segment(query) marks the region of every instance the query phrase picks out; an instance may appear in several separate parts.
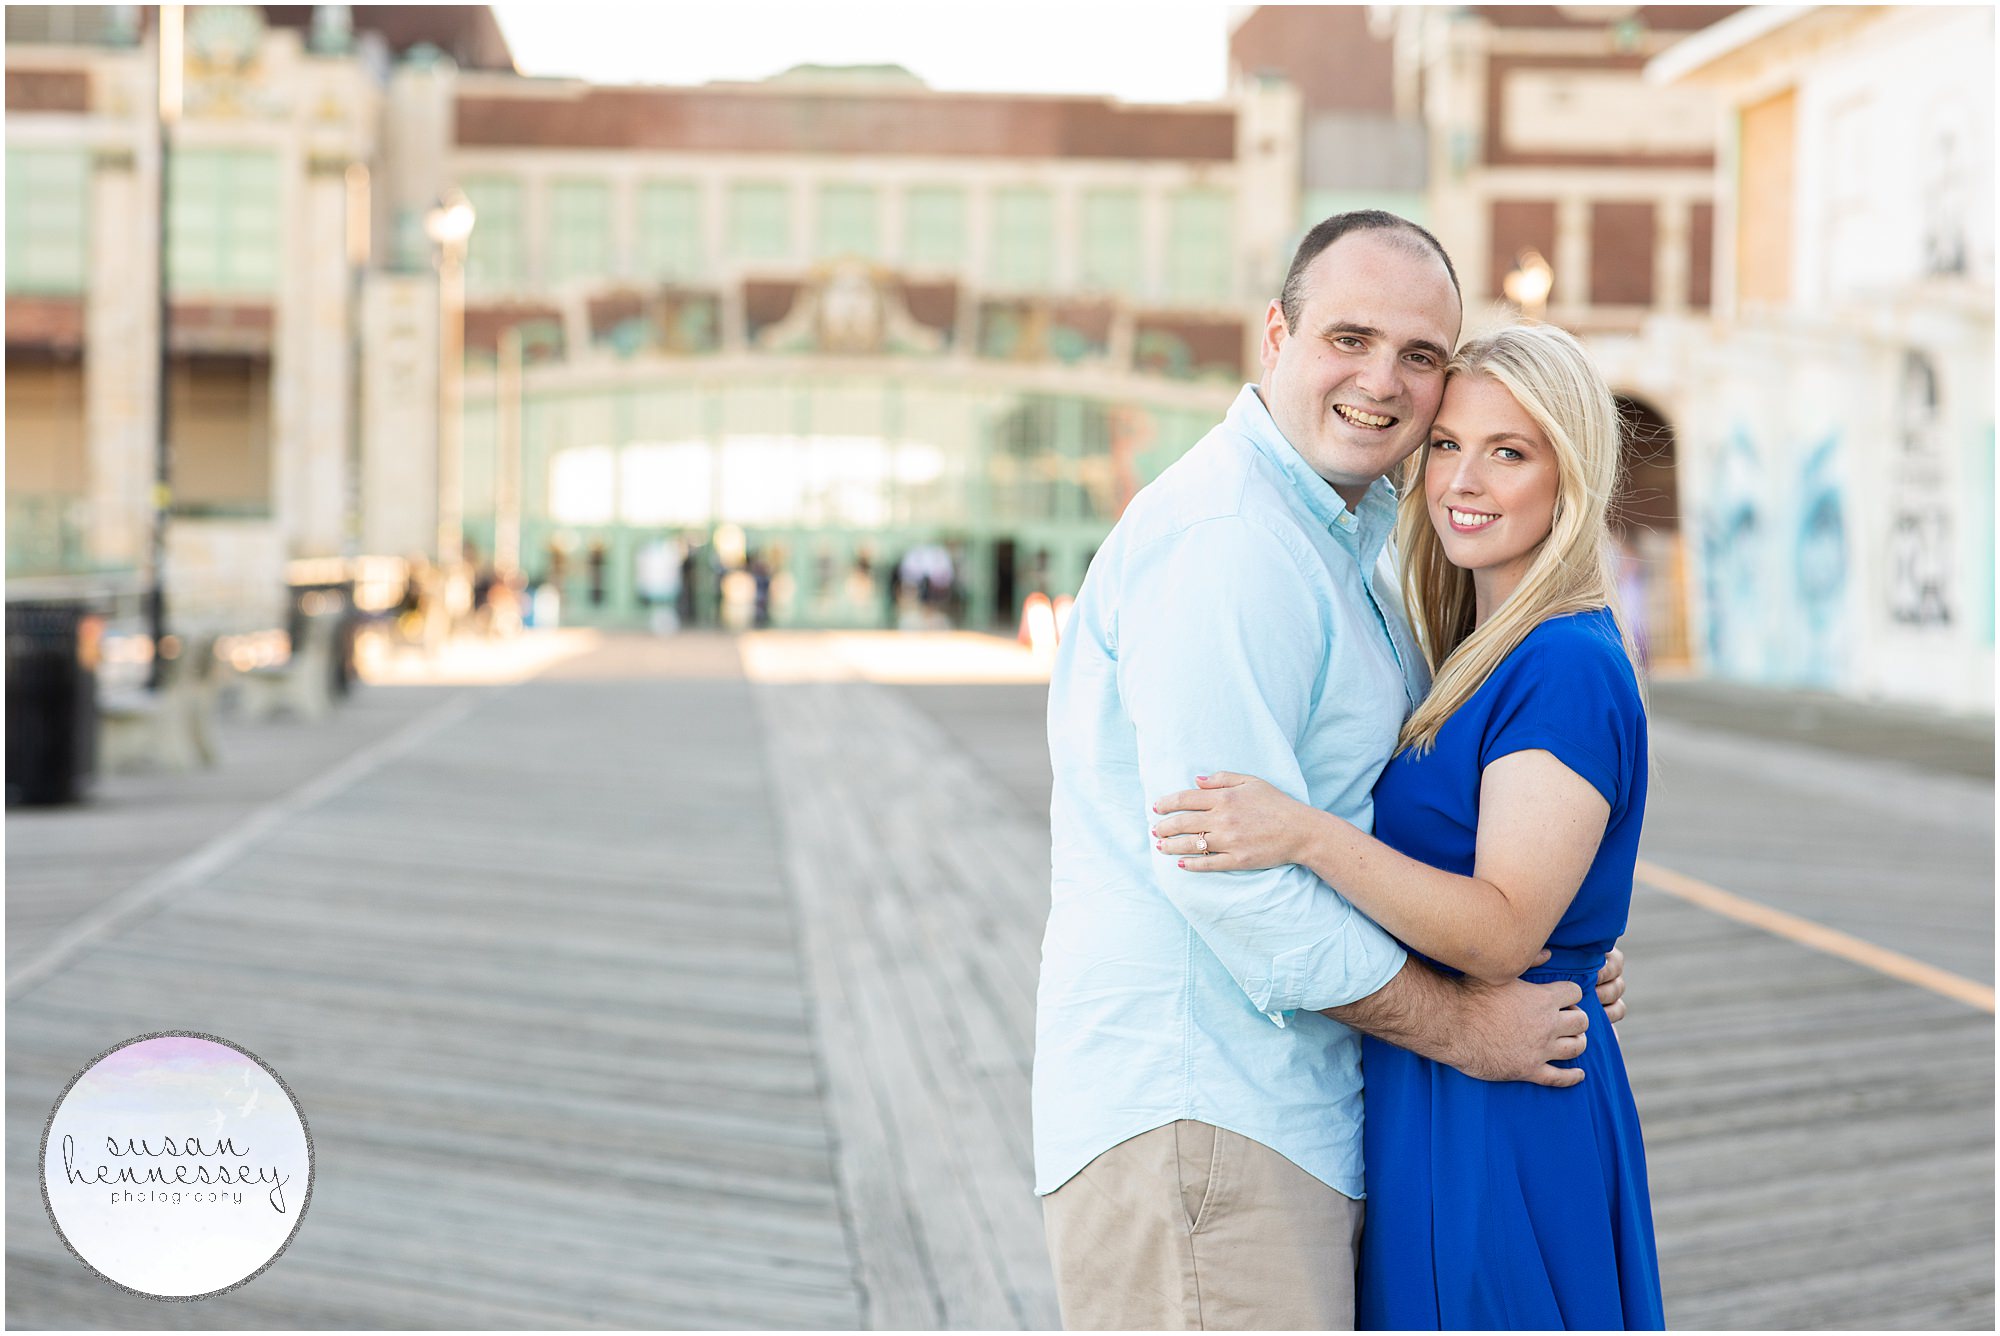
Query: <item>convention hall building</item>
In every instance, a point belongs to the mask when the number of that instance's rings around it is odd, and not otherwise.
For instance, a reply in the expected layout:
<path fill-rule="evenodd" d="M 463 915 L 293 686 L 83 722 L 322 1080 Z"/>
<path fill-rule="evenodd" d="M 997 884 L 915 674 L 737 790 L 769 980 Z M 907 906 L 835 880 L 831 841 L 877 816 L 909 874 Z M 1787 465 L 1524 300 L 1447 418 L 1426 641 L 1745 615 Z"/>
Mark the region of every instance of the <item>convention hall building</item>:
<path fill-rule="evenodd" d="M 522 76 L 485 7 L 199 7 L 188 8 L 181 107 L 166 133 L 167 391 L 172 448 L 165 520 L 168 587 L 182 615 L 228 621 L 265 615 L 306 562 L 436 556 L 458 536 L 468 556 L 560 587 L 565 620 L 617 624 L 642 619 L 641 555 L 662 542 L 685 559 L 688 611 L 703 623 L 745 611 L 717 603 L 731 569 L 758 573 L 758 614 L 777 625 L 892 625 L 917 592 L 931 620 L 1007 626 L 1029 592 L 1070 593 L 1126 500 L 1216 422 L 1254 365 L 1258 320 L 1297 236 L 1296 94 L 1274 81 L 1214 103 L 1137 107 L 1098 97 L 941 93 L 898 67 L 797 68 L 758 83 L 622 87 Z M 8 560 L 13 577 L 134 579 L 144 566 L 154 516 L 161 160 L 152 8 L 8 10 Z"/>

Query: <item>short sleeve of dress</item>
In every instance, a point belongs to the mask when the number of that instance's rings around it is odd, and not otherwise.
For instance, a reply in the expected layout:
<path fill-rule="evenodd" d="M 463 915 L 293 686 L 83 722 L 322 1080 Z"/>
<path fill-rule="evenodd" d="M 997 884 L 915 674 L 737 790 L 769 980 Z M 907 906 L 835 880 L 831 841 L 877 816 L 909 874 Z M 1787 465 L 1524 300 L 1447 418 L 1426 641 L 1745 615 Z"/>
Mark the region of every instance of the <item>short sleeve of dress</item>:
<path fill-rule="evenodd" d="M 1635 772 L 1643 754 L 1643 712 L 1635 677 L 1608 612 L 1563 617 L 1540 625 L 1508 656 L 1489 681 L 1495 695 L 1481 741 L 1480 769 L 1504 756 L 1527 750 L 1546 750 L 1599 791 L 1616 815 L 1625 809 Z"/>

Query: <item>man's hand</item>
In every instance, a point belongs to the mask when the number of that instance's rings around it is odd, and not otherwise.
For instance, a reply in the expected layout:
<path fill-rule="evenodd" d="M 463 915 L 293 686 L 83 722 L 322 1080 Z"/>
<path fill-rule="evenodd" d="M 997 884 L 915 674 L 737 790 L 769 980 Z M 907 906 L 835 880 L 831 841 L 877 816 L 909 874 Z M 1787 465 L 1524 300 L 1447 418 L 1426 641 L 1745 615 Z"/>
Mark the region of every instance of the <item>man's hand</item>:
<path fill-rule="evenodd" d="M 1595 990 L 1597 998 L 1609 1021 L 1616 1025 L 1626 1016 L 1624 968 L 1625 958 L 1621 950 L 1614 946 L 1607 954 L 1605 963 L 1597 977 Z"/>
<path fill-rule="evenodd" d="M 1580 1008 L 1581 989 L 1570 981 L 1536 984 L 1520 980 L 1489 984 L 1467 976 L 1456 981 L 1461 996 L 1460 1023 L 1444 1061 L 1468 1075 L 1487 1081 L 1525 1081 L 1552 1087 L 1569 1087 L 1584 1080 L 1582 1069 L 1554 1067 L 1554 1061 L 1577 1058 L 1586 1048 L 1587 1017 Z"/>
<path fill-rule="evenodd" d="M 1456 1068 L 1478 1079 L 1496 1081 L 1520 1080 L 1553 1087 L 1569 1087 L 1585 1079 L 1581 1069 L 1554 1067 L 1553 1062 L 1578 1057 L 1586 1047 L 1587 1018 L 1579 1006 L 1583 992 L 1575 982 L 1533 984 L 1518 979 L 1490 985 L 1469 977 L 1448 978 L 1412 959 L 1378 992 L 1324 1014 L 1351 1027 Z"/>

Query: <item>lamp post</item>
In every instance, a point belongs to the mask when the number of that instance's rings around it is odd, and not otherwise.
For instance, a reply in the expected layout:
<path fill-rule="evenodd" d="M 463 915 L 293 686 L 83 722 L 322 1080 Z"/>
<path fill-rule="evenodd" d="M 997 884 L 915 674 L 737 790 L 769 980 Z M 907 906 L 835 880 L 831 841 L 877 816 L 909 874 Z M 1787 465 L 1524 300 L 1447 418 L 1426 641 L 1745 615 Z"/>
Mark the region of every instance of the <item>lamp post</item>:
<path fill-rule="evenodd" d="M 1503 279 L 1503 291 L 1506 297 L 1517 305 L 1526 319 L 1540 323 L 1545 317 L 1548 299 L 1553 287 L 1554 276 L 1552 265 L 1534 248 L 1526 248 L 1518 254 L 1515 266 Z"/>
<path fill-rule="evenodd" d="M 364 328 L 364 285 L 371 254 L 372 226 L 371 180 L 368 166 L 356 160 L 344 168 L 345 235 L 348 272 L 348 375 L 347 379 L 348 415 L 346 493 L 343 504 L 342 554 L 351 564 L 361 551 L 364 450 L 363 360 L 365 355 Z M 347 577 L 355 579 L 358 570 L 349 568 Z"/>
<path fill-rule="evenodd" d="M 432 623 L 440 637 L 448 627 L 448 617 L 459 610 L 461 584 L 466 584 L 463 563 L 463 421 L 464 259 L 476 218 L 473 206 L 461 191 L 453 187 L 426 213 L 425 232 L 437 248 L 439 283 L 439 373 L 437 473 L 438 498 L 437 559 L 441 581 Z"/>
<path fill-rule="evenodd" d="M 172 129 L 182 114 L 184 5 L 161 5 L 158 13 L 157 120 L 158 177 L 157 258 L 158 350 L 156 392 L 155 478 L 151 496 L 152 522 L 149 544 L 149 580 L 145 598 L 147 631 L 153 650 L 148 675 L 148 687 L 158 690 L 165 676 L 163 647 L 167 641 L 166 532 L 171 505 L 170 384 L 171 346 L 169 155 Z"/>
<path fill-rule="evenodd" d="M 495 496 L 496 515 L 493 560 L 495 570 L 502 578 L 510 578 L 520 567 L 523 388 L 523 339 L 519 325 L 507 328 L 500 336 L 496 404 L 497 450 Z"/>

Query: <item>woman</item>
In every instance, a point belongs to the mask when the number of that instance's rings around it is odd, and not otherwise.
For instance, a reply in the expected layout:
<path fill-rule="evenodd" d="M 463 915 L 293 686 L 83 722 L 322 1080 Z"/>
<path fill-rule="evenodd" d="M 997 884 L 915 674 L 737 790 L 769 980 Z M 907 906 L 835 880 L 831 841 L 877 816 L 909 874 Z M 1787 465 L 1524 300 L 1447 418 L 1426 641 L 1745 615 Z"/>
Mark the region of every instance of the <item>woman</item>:
<path fill-rule="evenodd" d="M 1483 1082 L 1389 1044 L 1363 1039 L 1368 1205 L 1360 1259 L 1358 1322 L 1366 1328 L 1661 1328 L 1664 1324 L 1640 1129 L 1616 1039 L 1591 989 L 1595 973 L 1625 925 L 1646 793 L 1647 733 L 1633 647 L 1614 611 L 1616 575 L 1606 520 L 1618 462 L 1618 424 L 1610 393 L 1578 342 L 1552 326 L 1527 326 L 1469 343 L 1450 364 L 1442 405 L 1426 447 L 1413 459 L 1397 522 L 1404 590 L 1435 679 L 1374 790 L 1374 836 L 1250 777 L 1221 773 L 1159 803 L 1155 837 L 1191 871 L 1226 871 L 1301 863 L 1432 962 L 1485 979 L 1575 980 L 1592 1023 L 1576 1087 Z"/>

